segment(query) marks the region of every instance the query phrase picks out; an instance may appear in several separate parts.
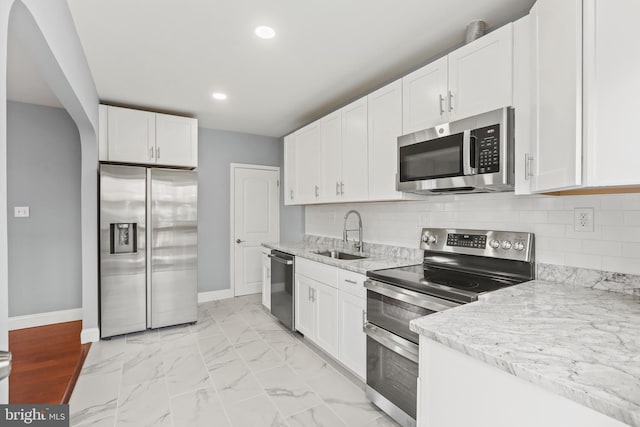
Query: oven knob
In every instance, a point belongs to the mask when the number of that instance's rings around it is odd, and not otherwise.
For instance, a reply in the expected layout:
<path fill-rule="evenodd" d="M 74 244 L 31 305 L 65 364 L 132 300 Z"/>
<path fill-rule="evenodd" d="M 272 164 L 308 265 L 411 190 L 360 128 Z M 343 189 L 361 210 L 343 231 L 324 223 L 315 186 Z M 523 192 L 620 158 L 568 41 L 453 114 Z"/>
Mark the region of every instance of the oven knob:
<path fill-rule="evenodd" d="M 520 241 L 515 241 L 513 247 L 515 250 L 520 251 L 524 250 L 525 246 L 524 242 Z"/>
<path fill-rule="evenodd" d="M 506 250 L 508 250 L 512 247 L 512 243 L 510 241 L 506 240 L 502 242 L 502 248 Z"/>
<path fill-rule="evenodd" d="M 428 243 L 429 239 L 429 236 L 426 234 L 425 233 L 422 237 L 422 241 L 425 243 Z"/>
<path fill-rule="evenodd" d="M 494 239 L 495 240 L 491 240 L 489 244 L 491 248 L 496 249 L 498 249 L 500 247 L 500 243 L 499 241 Z"/>
<path fill-rule="evenodd" d="M 433 235 L 424 235 L 422 239 L 427 245 L 429 245 L 437 243 L 437 237 Z"/>

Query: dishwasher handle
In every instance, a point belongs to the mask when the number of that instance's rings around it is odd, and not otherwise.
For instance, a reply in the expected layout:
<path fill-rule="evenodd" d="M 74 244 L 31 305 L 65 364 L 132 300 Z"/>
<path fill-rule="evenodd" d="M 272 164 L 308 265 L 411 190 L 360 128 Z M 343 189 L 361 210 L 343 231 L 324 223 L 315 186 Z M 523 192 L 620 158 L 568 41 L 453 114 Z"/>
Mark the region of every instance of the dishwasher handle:
<path fill-rule="evenodd" d="M 10 352 L 6 351 L 0 351 L 0 381 L 6 378 L 10 375 L 12 362 L 12 356 Z"/>
<path fill-rule="evenodd" d="M 290 260 L 288 260 L 278 257 L 277 256 L 272 254 L 268 254 L 267 256 L 273 260 L 286 265 L 293 265 L 294 261 Z"/>

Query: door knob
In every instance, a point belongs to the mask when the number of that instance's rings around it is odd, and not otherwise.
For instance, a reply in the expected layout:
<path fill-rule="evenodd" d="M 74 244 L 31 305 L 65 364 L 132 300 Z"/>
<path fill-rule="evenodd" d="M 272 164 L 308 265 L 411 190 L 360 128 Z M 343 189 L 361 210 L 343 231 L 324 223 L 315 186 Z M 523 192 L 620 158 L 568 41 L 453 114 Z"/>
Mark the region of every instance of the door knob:
<path fill-rule="evenodd" d="M 236 242 L 238 244 L 243 243 L 241 242 L 245 242 L 243 240 L 239 239 L 237 239 Z"/>

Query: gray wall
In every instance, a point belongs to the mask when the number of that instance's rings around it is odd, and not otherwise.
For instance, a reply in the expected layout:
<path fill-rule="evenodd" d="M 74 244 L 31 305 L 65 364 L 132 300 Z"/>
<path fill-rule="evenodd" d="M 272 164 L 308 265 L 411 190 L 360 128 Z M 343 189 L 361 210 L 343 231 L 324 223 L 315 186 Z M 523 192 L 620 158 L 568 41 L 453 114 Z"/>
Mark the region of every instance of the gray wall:
<path fill-rule="evenodd" d="M 281 202 L 280 214 L 280 241 L 283 242 L 299 241 L 303 238 L 305 230 L 305 210 L 304 206 L 284 206 Z M 284 172 L 284 142 L 281 138 L 279 149 L 280 147 L 281 173 L 281 182 L 284 182 L 283 178 Z M 282 203 L 285 199 L 284 190 L 284 185 L 281 185 L 281 192 L 280 199 Z"/>
<path fill-rule="evenodd" d="M 9 316 L 15 316 L 76 308 L 80 308 L 82 295 L 81 284 L 81 202 L 80 198 L 81 160 L 80 138 L 77 127 L 65 110 L 61 109 L 14 102 L 8 102 L 7 117 L 9 284 Z M 13 210 L 14 206 L 30 206 L 30 218 L 14 218 Z"/>
<path fill-rule="evenodd" d="M 198 147 L 198 177 L 199 183 L 198 198 L 198 286 L 200 292 L 230 289 L 230 283 L 230 163 L 240 163 L 273 166 L 280 166 L 282 174 L 283 150 L 282 139 L 248 134 L 200 128 Z M 300 240 L 304 229 L 304 210 L 298 207 L 284 209 L 281 206 L 281 234 L 292 240 Z M 295 225 L 289 230 L 289 223 Z"/>

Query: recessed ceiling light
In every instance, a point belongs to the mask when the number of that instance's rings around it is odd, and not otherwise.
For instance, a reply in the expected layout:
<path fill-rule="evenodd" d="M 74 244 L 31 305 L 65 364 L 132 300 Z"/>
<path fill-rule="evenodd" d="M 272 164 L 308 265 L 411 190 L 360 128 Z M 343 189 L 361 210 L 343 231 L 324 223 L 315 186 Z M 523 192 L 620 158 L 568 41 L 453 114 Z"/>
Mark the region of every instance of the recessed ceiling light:
<path fill-rule="evenodd" d="M 272 28 L 268 26 L 257 26 L 255 30 L 255 34 L 259 37 L 263 39 L 270 39 L 274 37 L 275 35 L 275 30 Z"/>
<path fill-rule="evenodd" d="M 223 93 L 217 92 L 216 92 L 212 94 L 212 97 L 217 100 L 225 100 L 227 99 L 227 95 Z"/>

